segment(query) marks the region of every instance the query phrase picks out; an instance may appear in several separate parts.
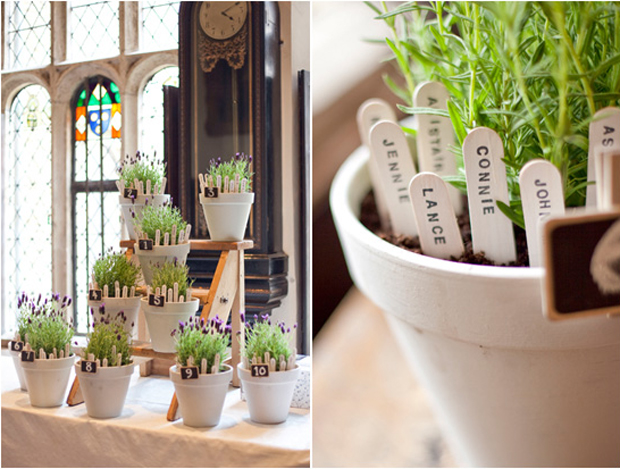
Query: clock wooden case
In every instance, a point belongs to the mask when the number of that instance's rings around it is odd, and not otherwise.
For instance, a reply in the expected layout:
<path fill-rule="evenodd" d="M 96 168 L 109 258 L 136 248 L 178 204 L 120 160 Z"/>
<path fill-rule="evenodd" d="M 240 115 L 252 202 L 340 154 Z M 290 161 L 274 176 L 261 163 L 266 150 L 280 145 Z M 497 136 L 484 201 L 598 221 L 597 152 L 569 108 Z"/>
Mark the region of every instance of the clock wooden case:
<path fill-rule="evenodd" d="M 279 9 L 276 2 L 181 2 L 179 22 L 179 55 L 180 85 L 177 98 L 174 90 L 166 89 L 166 158 L 170 183 L 170 191 L 174 201 L 193 228 L 193 238 L 208 239 L 208 232 L 198 199 L 198 172 L 205 172 L 211 158 L 229 159 L 237 152 L 245 151 L 253 156 L 253 187 L 256 197 L 245 238 L 254 240 L 254 248 L 246 252 L 246 308 L 249 313 L 268 311 L 280 305 L 281 300 L 287 293 L 287 257 L 282 250 L 281 117 Z M 192 250 L 187 261 L 196 286 L 209 287 L 220 253 Z"/>

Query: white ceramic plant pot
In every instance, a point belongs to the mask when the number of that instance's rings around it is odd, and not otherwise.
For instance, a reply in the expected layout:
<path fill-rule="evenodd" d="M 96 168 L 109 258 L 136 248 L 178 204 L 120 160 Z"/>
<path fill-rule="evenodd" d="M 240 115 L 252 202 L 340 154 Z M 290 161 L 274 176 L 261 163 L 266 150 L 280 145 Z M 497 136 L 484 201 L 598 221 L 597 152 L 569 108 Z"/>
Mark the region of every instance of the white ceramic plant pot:
<path fill-rule="evenodd" d="M 9 353 L 11 354 L 20 385 L 20 388 L 23 392 L 28 390 L 26 381 L 22 366 L 21 365 L 21 352 L 15 352 L 10 350 Z"/>
<path fill-rule="evenodd" d="M 284 422 L 287 418 L 292 400 L 295 385 L 300 373 L 300 368 L 296 365 L 295 369 L 278 372 L 271 372 L 268 377 L 253 377 L 250 371 L 238 365 L 237 369 L 243 391 L 246 397 L 251 420 L 257 423 L 268 424 L 275 424 Z"/>
<path fill-rule="evenodd" d="M 134 221 L 140 217 L 148 199 L 148 205 L 161 206 L 170 201 L 170 194 L 161 194 L 159 195 L 138 195 L 132 203 L 131 199 L 126 198 L 122 195 L 119 195 L 119 202 L 125 224 L 127 228 L 130 239 L 137 239 L 134 227 Z M 135 217 L 132 216 L 132 210 L 135 215 Z"/>
<path fill-rule="evenodd" d="M 543 318 L 541 294 L 542 268 L 516 268 L 468 265 L 431 258 L 403 250 L 382 240 L 364 227 L 358 220 L 362 200 L 370 188 L 366 152 L 360 149 L 347 160 L 338 172 L 331 189 L 330 204 L 350 272 L 358 288 L 384 310 L 402 351 L 425 388 L 455 456 L 461 464 L 480 467 L 529 466 L 620 466 L 620 320 L 599 316 L 553 323 Z"/>
<path fill-rule="evenodd" d="M 153 246 L 153 250 L 140 250 L 138 243 L 134 243 L 134 251 L 137 255 L 141 266 L 145 282 L 148 286 L 152 283 L 153 273 L 153 267 L 162 265 L 167 262 L 172 262 L 176 261 L 181 264 L 185 264 L 190 248 L 190 242 L 185 242 L 181 244 L 165 246 Z"/>
<path fill-rule="evenodd" d="M 174 386 L 184 424 L 191 427 L 206 427 L 219 425 L 226 395 L 232 376 L 232 367 L 224 364 L 225 370 L 215 374 L 200 374 L 198 379 L 182 379 L 177 366 L 170 367 L 170 378 Z"/>
<path fill-rule="evenodd" d="M 71 357 L 58 359 L 35 359 L 34 362 L 22 362 L 22 365 L 27 384 L 31 405 L 35 407 L 57 407 L 62 405 L 64 401 L 72 365 L 75 359 L 75 355 L 69 356 Z"/>
<path fill-rule="evenodd" d="M 95 373 L 87 373 L 81 371 L 81 360 L 74 364 L 76 374 L 78 378 L 86 406 L 87 413 L 90 417 L 104 419 L 117 417 L 122 413 L 132 375 L 134 371 L 134 364 L 117 367 L 98 367 Z"/>
<path fill-rule="evenodd" d="M 192 298 L 191 300 L 183 302 L 165 302 L 163 307 L 152 306 L 148 304 L 148 298 L 141 298 L 141 306 L 144 313 L 153 348 L 157 352 L 171 353 L 175 351 L 175 339 L 171 335 L 172 331 L 179 328 L 179 321 L 187 322 L 189 318 L 195 314 L 198 309 L 199 304 L 199 300 Z"/>
<path fill-rule="evenodd" d="M 125 323 L 124 328 L 132 338 L 137 328 L 138 315 L 140 308 L 140 303 L 141 295 L 128 298 L 120 298 L 108 297 L 99 302 L 88 300 L 89 309 L 92 308 L 94 315 L 92 316 L 95 322 L 100 322 L 101 318 L 106 316 L 112 319 L 114 319 L 120 311 L 123 311 L 127 319 Z M 99 309 L 102 303 L 105 305 L 105 314 L 101 314 Z"/>
<path fill-rule="evenodd" d="M 205 198 L 203 194 L 198 195 L 201 203 L 209 232 L 210 239 L 214 241 L 239 241 L 243 240 L 252 204 L 254 201 L 254 193 L 220 193 L 217 198 Z"/>

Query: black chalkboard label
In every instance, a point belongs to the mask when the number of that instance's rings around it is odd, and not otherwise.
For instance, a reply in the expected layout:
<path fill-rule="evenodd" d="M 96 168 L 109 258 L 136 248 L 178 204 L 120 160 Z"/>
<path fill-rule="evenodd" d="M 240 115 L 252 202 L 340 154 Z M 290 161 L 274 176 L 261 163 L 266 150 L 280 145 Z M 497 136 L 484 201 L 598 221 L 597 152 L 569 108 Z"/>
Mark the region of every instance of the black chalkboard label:
<path fill-rule="evenodd" d="M 251 367 L 251 373 L 253 377 L 268 377 L 269 375 L 269 365 L 265 364 L 252 364 Z"/>
<path fill-rule="evenodd" d="M 10 350 L 14 352 L 20 352 L 23 350 L 24 344 L 23 342 L 19 341 L 11 341 L 10 344 Z"/>
<path fill-rule="evenodd" d="M 601 314 L 620 314 L 620 212 L 568 216 L 549 220 L 544 227 L 545 300 L 544 308 L 546 316 L 550 319 L 562 319 Z"/>
<path fill-rule="evenodd" d="M 81 360 L 81 371 L 85 373 L 96 373 L 97 369 L 97 363 L 94 361 Z"/>
<path fill-rule="evenodd" d="M 162 295 L 158 295 L 152 294 L 150 295 L 149 296 L 149 305 L 157 307 L 163 307 L 165 302 L 165 297 Z"/>
<path fill-rule="evenodd" d="M 101 301 L 102 299 L 102 291 L 100 290 L 91 289 L 90 291 L 89 289 L 89 300 L 92 301 Z"/>
<path fill-rule="evenodd" d="M 189 366 L 185 367 L 180 367 L 181 378 L 185 380 L 186 379 L 198 379 L 199 377 L 199 372 L 198 367 L 194 366 Z"/>
<path fill-rule="evenodd" d="M 129 199 L 133 197 L 133 198 L 137 197 L 138 193 L 137 189 L 125 188 L 123 193 L 124 197 Z"/>
<path fill-rule="evenodd" d="M 149 251 L 153 250 L 153 241 L 149 239 L 141 239 L 139 240 L 138 241 L 139 245 L 139 249 L 145 251 Z"/>
<path fill-rule="evenodd" d="M 22 351 L 21 354 L 21 361 L 26 362 L 34 362 L 35 356 L 35 355 L 34 351 Z"/>
<path fill-rule="evenodd" d="M 204 190 L 204 197 L 207 198 L 218 198 L 219 192 L 219 188 L 217 187 L 205 187 Z"/>

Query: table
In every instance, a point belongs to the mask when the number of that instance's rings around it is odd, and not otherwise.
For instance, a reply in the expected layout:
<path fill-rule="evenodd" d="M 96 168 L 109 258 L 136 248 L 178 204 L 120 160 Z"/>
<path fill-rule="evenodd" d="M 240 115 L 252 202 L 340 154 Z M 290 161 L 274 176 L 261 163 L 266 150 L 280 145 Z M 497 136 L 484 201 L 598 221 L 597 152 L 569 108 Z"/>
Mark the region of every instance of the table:
<path fill-rule="evenodd" d="M 1 356 L 2 379 L 2 467 L 292 467 L 308 467 L 310 462 L 311 419 L 309 410 L 291 409 L 287 421 L 277 425 L 264 425 L 251 422 L 246 403 L 240 400 L 240 390 L 231 387 L 227 395 L 221 421 L 217 427 L 196 429 L 183 425 L 182 420 L 167 422 L 166 415 L 174 389 L 168 378 L 158 376 L 140 377 L 136 366 L 122 415 L 118 418 L 103 420 L 93 419 L 87 416 L 84 404 L 71 407 L 64 405 L 58 408 L 40 409 L 31 407 L 27 393 L 21 392 L 12 360 L 5 348 Z M 72 370 L 71 383 L 75 377 Z"/>

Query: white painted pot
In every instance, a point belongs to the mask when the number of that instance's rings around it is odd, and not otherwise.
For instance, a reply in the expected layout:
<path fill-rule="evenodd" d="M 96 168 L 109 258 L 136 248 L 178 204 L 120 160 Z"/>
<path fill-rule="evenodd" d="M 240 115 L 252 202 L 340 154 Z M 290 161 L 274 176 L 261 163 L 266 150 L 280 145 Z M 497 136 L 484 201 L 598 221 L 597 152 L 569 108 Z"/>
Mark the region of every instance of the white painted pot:
<path fill-rule="evenodd" d="M 525 466 L 620 466 L 620 320 L 598 316 L 554 323 L 543 318 L 541 294 L 542 269 L 467 265 L 428 257 L 403 250 L 380 239 L 364 227 L 358 220 L 361 202 L 370 187 L 366 150 L 359 149 L 344 163 L 333 182 L 330 197 L 331 208 L 350 272 L 358 288 L 384 310 L 402 351 L 426 390 L 454 454 L 461 464 L 482 467 Z"/>
<path fill-rule="evenodd" d="M 69 356 L 71 357 L 58 359 L 35 359 L 34 362 L 22 362 L 22 366 L 27 384 L 31 405 L 35 407 L 57 407 L 62 405 L 64 401 L 71 370 L 73 364 L 75 359 L 75 355 Z"/>
<path fill-rule="evenodd" d="M 270 372 L 269 377 L 253 377 L 250 371 L 238 365 L 237 369 L 243 391 L 246 398 L 251 420 L 256 423 L 269 424 L 275 424 L 283 422 L 287 419 L 292 400 L 295 385 L 300 373 L 300 368 L 296 365 L 295 369 L 278 372 Z"/>
<path fill-rule="evenodd" d="M 174 386 L 184 424 L 191 427 L 208 427 L 218 425 L 220 420 L 226 396 L 232 376 L 232 367 L 228 365 L 222 365 L 227 369 L 216 374 L 200 374 L 198 379 L 183 379 L 176 365 L 170 368 L 170 378 Z"/>
<path fill-rule="evenodd" d="M 141 306 L 144 313 L 152 344 L 154 350 L 158 352 L 171 353 L 175 351 L 175 339 L 171 335 L 172 331 L 179 328 L 179 321 L 187 322 L 198 310 L 199 300 L 192 298 L 191 300 L 183 302 L 165 302 L 163 307 L 150 306 L 148 303 L 148 298 L 141 298 Z"/>
<path fill-rule="evenodd" d="M 198 195 L 201 203 L 209 232 L 210 239 L 214 241 L 239 241 L 243 240 L 252 204 L 254 201 L 254 193 L 220 193 L 217 198 L 205 198 L 203 194 Z"/>
<path fill-rule="evenodd" d="M 9 349 L 9 352 L 13 360 L 15 368 L 18 378 L 20 385 L 20 389 L 23 391 L 28 391 L 24 373 L 21 364 L 21 352 L 14 352 Z"/>
<path fill-rule="evenodd" d="M 88 300 L 89 310 L 91 307 L 94 313 L 92 317 L 95 322 L 100 322 L 101 318 L 106 316 L 112 319 L 114 319 L 120 311 L 123 311 L 127 319 L 125 323 L 124 328 L 132 338 L 137 329 L 138 315 L 140 308 L 140 300 L 143 296 L 135 296 L 128 298 L 117 298 L 111 297 L 103 298 L 101 302 Z M 105 315 L 101 314 L 99 309 L 102 303 L 105 305 Z"/>
<path fill-rule="evenodd" d="M 125 224 L 127 228 L 130 239 L 137 239 L 134 227 L 135 220 L 139 219 L 146 204 L 146 200 L 148 199 L 148 205 L 161 206 L 170 201 L 170 194 L 162 194 L 160 195 L 138 195 L 133 202 L 119 194 L 119 202 Z M 135 215 L 135 219 L 132 215 L 132 210 Z"/>
<path fill-rule="evenodd" d="M 143 274 L 145 283 L 148 285 L 152 284 L 153 270 L 153 266 L 161 266 L 167 262 L 172 262 L 176 261 L 181 264 L 185 264 L 190 248 L 190 242 L 185 242 L 181 244 L 164 246 L 153 246 L 153 250 L 140 250 L 138 243 L 134 243 L 134 252 L 137 254 Z"/>
<path fill-rule="evenodd" d="M 134 371 L 134 364 L 117 367 L 97 367 L 96 373 L 87 373 L 81 371 L 81 360 L 75 363 L 75 371 L 79 381 L 81 390 L 83 394 L 87 412 L 90 417 L 104 419 L 118 417 L 122 412 L 132 375 Z"/>

